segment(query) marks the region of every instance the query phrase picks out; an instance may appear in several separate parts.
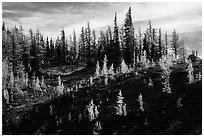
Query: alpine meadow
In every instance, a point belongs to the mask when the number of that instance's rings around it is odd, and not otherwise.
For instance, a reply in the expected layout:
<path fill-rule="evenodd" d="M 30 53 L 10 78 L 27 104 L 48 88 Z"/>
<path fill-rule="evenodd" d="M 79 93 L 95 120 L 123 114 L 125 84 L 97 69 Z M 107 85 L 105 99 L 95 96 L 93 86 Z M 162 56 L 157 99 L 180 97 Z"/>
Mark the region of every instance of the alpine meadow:
<path fill-rule="evenodd" d="M 9 135 L 202 135 L 202 2 L 182 2 L 101 2 L 2 2 L 2 135 Z"/>

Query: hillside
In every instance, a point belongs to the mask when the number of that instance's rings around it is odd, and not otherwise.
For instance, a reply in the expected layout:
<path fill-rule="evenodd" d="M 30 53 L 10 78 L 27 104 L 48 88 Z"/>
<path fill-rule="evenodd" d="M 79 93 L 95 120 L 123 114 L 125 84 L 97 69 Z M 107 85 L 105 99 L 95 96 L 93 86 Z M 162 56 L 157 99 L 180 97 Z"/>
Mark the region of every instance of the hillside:
<path fill-rule="evenodd" d="M 138 71 L 138 74 L 132 73 L 118 75 L 115 80 L 109 80 L 108 85 L 104 85 L 102 81 L 98 78 L 93 80 L 93 85 L 88 84 L 89 80 L 85 83 L 76 91 L 65 92 L 63 95 L 53 97 L 45 101 L 30 105 L 20 107 L 16 107 L 3 111 L 3 134 L 83 134 L 93 134 L 93 130 L 95 130 L 95 122 L 100 120 L 101 126 L 100 130 L 97 130 L 98 134 L 103 134 L 107 135 L 112 134 L 162 134 L 169 135 L 180 134 L 184 135 L 188 134 L 202 134 L 202 81 L 197 81 L 189 85 L 186 77 L 187 73 L 183 69 L 185 68 L 185 64 L 179 65 L 174 66 L 170 80 L 172 92 L 171 94 L 165 93 L 162 92 L 162 80 L 160 76 L 161 72 L 160 68 L 150 68 L 145 71 Z M 90 78 L 88 77 L 94 73 L 94 68 L 85 68 L 85 69 L 78 71 L 73 74 L 61 77 L 67 87 L 74 84 L 72 83 L 77 83 L 83 79 Z M 126 105 L 127 116 L 119 116 L 115 114 L 116 97 L 119 89 L 122 91 L 123 101 Z M 85 108 L 91 99 L 98 108 L 99 114 L 97 118 L 91 121 L 87 119 Z M 141 92 L 144 104 L 144 112 L 140 111 L 139 106 L 138 97 Z M 50 79 L 47 75 L 46 80 L 47 84 L 52 81 L 57 85 L 56 76 Z M 150 77 L 154 85 L 149 88 L 147 84 Z M 52 114 L 50 111 L 50 106 L 52 106 Z"/>

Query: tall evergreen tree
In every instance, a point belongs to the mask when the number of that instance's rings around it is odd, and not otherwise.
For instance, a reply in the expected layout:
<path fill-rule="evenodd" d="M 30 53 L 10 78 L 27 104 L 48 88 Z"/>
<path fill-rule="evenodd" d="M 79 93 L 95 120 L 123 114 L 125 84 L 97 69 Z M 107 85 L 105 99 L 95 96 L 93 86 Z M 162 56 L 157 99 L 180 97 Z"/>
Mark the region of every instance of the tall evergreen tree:
<path fill-rule="evenodd" d="M 62 57 L 62 53 L 61 48 L 59 36 L 58 36 L 55 43 L 55 47 L 56 57 L 58 60 Z"/>
<path fill-rule="evenodd" d="M 84 27 L 82 27 L 79 41 L 79 60 L 84 62 L 85 60 L 84 61 L 85 57 L 85 51 L 84 53 L 85 49 L 85 33 L 84 35 L 85 31 L 84 33 Z"/>
<path fill-rule="evenodd" d="M 60 42 L 61 46 L 62 60 L 65 64 L 66 60 L 66 48 L 65 35 L 64 29 L 62 27 L 61 33 L 61 37 Z"/>
<path fill-rule="evenodd" d="M 37 76 L 39 73 L 39 69 L 40 65 L 39 67 L 39 61 L 37 55 L 36 41 L 36 37 L 33 35 L 33 31 L 31 29 L 30 32 L 31 43 L 30 54 L 30 59 L 31 57 L 30 62 L 31 71 L 30 75 L 31 73 L 30 77 L 35 73 Z"/>
<path fill-rule="evenodd" d="M 165 48 L 164 53 L 167 57 L 168 51 L 168 36 L 166 31 L 165 35 L 165 39 L 164 42 L 165 40 L 165 45 L 164 50 Z"/>
<path fill-rule="evenodd" d="M 106 38 L 103 32 L 101 30 L 100 32 L 99 43 L 98 41 L 99 45 L 97 53 L 97 59 L 99 62 L 100 67 L 102 67 L 103 63 L 103 59 L 105 55 L 105 48 L 106 42 Z"/>
<path fill-rule="evenodd" d="M 147 34 L 145 32 L 143 42 L 143 54 L 145 51 L 146 55 L 146 59 L 149 59 L 150 58 L 150 54 L 147 40 Z"/>
<path fill-rule="evenodd" d="M 115 70 L 118 68 L 119 68 L 121 60 L 121 49 L 119 41 L 119 34 L 117 22 L 117 15 L 115 12 L 114 25 L 114 29 L 113 34 L 114 32 L 113 37 L 113 47 L 114 45 L 113 50 L 113 66 Z"/>
<path fill-rule="evenodd" d="M 96 33 L 94 29 L 93 28 L 92 35 L 92 53 L 94 58 L 96 58 L 96 50 L 97 46 L 96 39 Z"/>
<path fill-rule="evenodd" d="M 156 35 L 156 29 L 152 29 L 152 32 L 151 37 L 153 37 L 149 39 L 151 40 L 150 43 L 151 50 L 150 48 L 151 54 L 151 56 L 150 61 L 154 60 L 155 61 L 157 57 L 158 49 L 157 48 Z"/>
<path fill-rule="evenodd" d="M 186 49 L 184 44 L 184 40 L 182 40 L 184 39 L 180 40 L 179 45 L 180 45 L 178 50 L 178 54 L 181 59 L 185 59 L 186 55 Z"/>
<path fill-rule="evenodd" d="M 45 56 L 47 61 L 49 61 L 51 51 L 50 53 L 50 46 L 48 37 L 47 36 L 46 43 L 46 52 Z"/>
<path fill-rule="evenodd" d="M 73 53 L 72 53 L 74 61 L 76 61 L 77 55 L 77 47 L 76 36 L 75 29 L 73 32 L 73 43 L 72 41 L 73 47 Z"/>
<path fill-rule="evenodd" d="M 158 61 L 160 57 L 161 58 L 164 53 L 163 52 L 163 47 L 162 49 L 163 45 L 162 38 L 161 27 L 159 30 L 158 43 L 159 50 L 158 51 L 158 59 L 157 57 Z"/>
<path fill-rule="evenodd" d="M 106 39 L 105 50 L 107 57 L 107 61 L 108 59 L 107 63 L 107 67 L 109 68 L 113 62 L 113 43 L 112 34 L 110 26 L 108 26 L 108 28 L 106 32 Z"/>
<path fill-rule="evenodd" d="M 28 67 L 29 63 L 29 48 L 28 41 L 25 35 L 22 35 L 22 59 L 24 67 L 25 67 L 25 71 L 28 72 L 29 70 L 29 65 Z M 23 29 L 21 26 L 21 30 L 23 33 Z"/>
<path fill-rule="evenodd" d="M 87 22 L 87 26 L 85 30 L 85 47 L 86 61 L 88 66 L 92 65 L 93 61 L 92 63 L 91 47 L 91 31 L 89 22 Z"/>
<path fill-rule="evenodd" d="M 143 43 L 142 44 L 143 40 L 142 42 L 142 36 L 141 29 L 139 27 L 139 31 L 138 42 L 139 47 L 138 52 L 138 57 L 140 62 L 141 60 L 142 53 L 143 45 L 142 47 Z"/>
<path fill-rule="evenodd" d="M 178 51 L 178 50 L 180 46 L 179 42 L 179 38 L 175 30 L 175 28 L 172 34 L 172 36 L 171 47 L 174 53 L 176 59 L 177 59 Z"/>
<path fill-rule="evenodd" d="M 50 42 L 50 58 L 53 59 L 54 57 L 54 53 L 55 55 L 54 50 L 54 43 L 51 37 Z"/>
<path fill-rule="evenodd" d="M 124 59 L 126 64 L 128 65 L 132 65 L 133 61 L 133 54 L 134 48 L 133 50 L 134 36 L 134 31 L 132 22 L 131 11 L 131 7 L 129 7 L 129 9 L 126 15 L 124 26 L 124 44 L 125 44 L 123 49 Z"/>

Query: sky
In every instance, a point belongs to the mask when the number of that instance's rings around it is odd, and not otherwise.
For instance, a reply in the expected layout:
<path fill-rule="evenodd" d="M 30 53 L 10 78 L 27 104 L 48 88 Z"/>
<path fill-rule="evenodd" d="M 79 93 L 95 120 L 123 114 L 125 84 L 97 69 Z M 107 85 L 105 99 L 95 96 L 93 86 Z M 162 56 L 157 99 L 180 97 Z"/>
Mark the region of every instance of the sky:
<path fill-rule="evenodd" d="M 60 35 L 60 31 L 62 27 L 63 27 L 67 36 L 74 33 L 73 32 L 75 29 L 78 36 L 82 26 L 85 26 L 88 20 L 92 29 L 101 30 L 105 30 L 109 26 L 113 27 L 114 14 L 117 13 L 117 18 L 119 26 L 122 26 L 129 6 L 131 6 L 132 12 L 132 18 L 134 26 L 136 33 L 138 32 L 139 26 L 143 32 L 147 28 L 148 24 L 148 20 L 152 20 L 152 26 L 155 28 L 161 28 L 163 33 L 167 32 L 170 35 L 174 28 L 182 38 L 183 38 L 188 50 L 197 49 L 200 57 L 202 54 L 202 3 L 196 2 L 180 2 L 182 3 L 174 2 L 132 2 L 134 3 L 126 2 L 74 2 L 16 2 L 2 2 L 2 17 L 7 27 L 11 27 L 22 25 L 26 33 L 27 33 L 30 27 L 35 31 L 35 30 L 39 29 L 44 36 L 48 36 L 56 39 L 56 37 Z"/>

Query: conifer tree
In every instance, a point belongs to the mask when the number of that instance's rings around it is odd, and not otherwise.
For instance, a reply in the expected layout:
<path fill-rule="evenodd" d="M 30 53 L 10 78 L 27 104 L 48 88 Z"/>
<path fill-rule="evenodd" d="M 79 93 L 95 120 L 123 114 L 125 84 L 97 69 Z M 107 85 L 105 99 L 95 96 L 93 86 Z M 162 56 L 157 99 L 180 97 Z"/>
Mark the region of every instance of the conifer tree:
<path fill-rule="evenodd" d="M 95 74 L 96 78 L 100 77 L 100 69 L 99 62 L 97 61 Z"/>
<path fill-rule="evenodd" d="M 105 51 L 107 56 L 108 62 L 107 63 L 107 67 L 111 67 L 110 66 L 113 62 L 113 56 L 114 58 L 113 54 L 114 50 L 113 43 L 112 34 L 110 26 L 108 26 L 108 28 L 106 32 L 106 40 L 107 38 L 106 43 L 107 43 L 105 47 Z"/>
<path fill-rule="evenodd" d="M 66 62 L 66 48 L 65 37 L 65 33 L 63 28 L 62 27 L 61 33 L 61 37 L 60 42 L 61 46 L 62 50 L 61 48 L 62 57 L 62 61 L 65 62 Z"/>
<path fill-rule="evenodd" d="M 14 82 L 15 78 L 12 70 L 10 73 L 10 74 L 8 86 L 9 89 L 13 90 L 14 86 Z"/>
<path fill-rule="evenodd" d="M 121 49 L 119 41 L 119 34 L 117 22 L 117 14 L 115 13 L 114 25 L 114 29 L 113 34 L 114 32 L 113 37 L 113 47 L 114 45 L 113 50 L 113 66 L 115 70 L 119 68 L 120 66 L 121 57 L 122 53 L 121 54 Z"/>
<path fill-rule="evenodd" d="M 22 48 L 20 44 L 19 43 L 19 29 L 15 26 L 12 30 L 10 35 L 11 39 L 10 38 L 11 42 L 11 45 L 10 50 L 8 54 L 11 54 L 7 56 L 10 58 L 8 58 L 11 63 L 12 61 L 12 69 L 14 76 L 17 76 L 17 69 L 18 61 L 20 61 L 22 53 Z"/>
<path fill-rule="evenodd" d="M 129 73 L 129 69 L 124 60 L 123 59 L 121 65 L 120 69 L 121 67 L 121 72 L 122 74 Z"/>
<path fill-rule="evenodd" d="M 113 64 L 109 67 L 108 71 L 108 75 L 109 74 L 112 79 L 115 74 L 114 71 Z"/>
<path fill-rule="evenodd" d="M 159 59 L 160 58 L 161 58 L 163 54 L 163 52 L 161 51 L 163 51 L 162 47 L 163 47 L 162 39 L 161 28 L 159 30 L 158 43 L 159 48 L 158 53 L 157 62 Z"/>
<path fill-rule="evenodd" d="M 107 61 L 107 56 L 105 55 L 103 62 L 103 68 L 101 73 L 103 76 L 107 76 L 108 72 L 107 64 L 108 60 Z"/>
<path fill-rule="evenodd" d="M 24 70 L 27 72 L 29 71 L 28 65 L 29 63 L 29 47 L 30 49 L 28 42 L 28 38 L 24 35 L 23 34 L 23 29 L 21 25 L 21 34 L 22 32 L 21 38 L 22 52 L 22 61 L 25 68 Z"/>
<path fill-rule="evenodd" d="M 8 84 L 9 80 L 8 82 L 9 75 L 10 73 L 12 68 L 10 67 L 9 62 L 7 58 L 6 58 L 2 60 L 2 89 L 4 89 L 2 90 L 7 89 L 8 85 Z"/>
<path fill-rule="evenodd" d="M 92 60 L 91 51 L 91 33 L 90 26 L 89 22 L 87 22 L 87 26 L 85 30 L 85 51 L 86 61 L 88 66 L 91 65 L 92 65 L 92 63 L 91 58 Z"/>
<path fill-rule="evenodd" d="M 146 59 L 150 59 L 151 58 L 150 53 L 148 41 L 148 38 L 146 37 L 148 37 L 146 33 L 144 34 L 143 45 L 143 51 L 146 53 L 145 56 Z"/>
<path fill-rule="evenodd" d="M 47 88 L 45 82 L 44 81 L 44 77 L 42 75 L 41 83 L 41 87 L 43 90 L 47 90 L 45 89 Z"/>
<path fill-rule="evenodd" d="M 194 69 L 192 65 L 192 61 L 189 59 L 187 63 L 188 64 L 187 71 L 188 75 L 187 73 L 187 77 L 189 81 L 189 83 L 193 83 L 194 81 L 194 73 L 193 75 Z"/>
<path fill-rule="evenodd" d="M 186 49 L 184 45 L 184 40 L 182 40 L 184 39 L 180 40 L 179 44 L 178 53 L 180 59 L 185 60 L 186 54 Z"/>
<path fill-rule="evenodd" d="M 97 53 L 97 59 L 99 62 L 100 67 L 104 66 L 103 65 L 103 61 L 105 54 L 105 48 L 106 42 L 106 38 L 103 32 L 101 30 L 100 32 L 99 41 L 99 45 Z"/>
<path fill-rule="evenodd" d="M 61 80 L 61 79 L 60 75 L 58 78 L 58 82 L 57 91 L 58 95 L 59 95 L 63 94 L 64 88 L 64 86 Z"/>
<path fill-rule="evenodd" d="M 163 83 L 163 86 L 162 91 L 167 93 L 171 93 L 170 81 L 170 77 L 171 71 L 168 64 L 165 62 L 161 64 L 162 70 L 162 75 L 161 76 L 163 80 L 162 85 Z"/>
<path fill-rule="evenodd" d="M 164 49 L 164 55 L 166 55 L 167 57 L 168 51 L 168 36 L 166 31 L 165 36 L 165 49 L 164 47 L 165 51 Z"/>
<path fill-rule="evenodd" d="M 133 47 L 134 43 L 134 31 L 132 21 L 131 12 L 131 8 L 130 6 L 126 15 L 124 26 L 124 45 L 125 43 L 123 50 L 124 59 L 126 63 L 129 67 L 130 64 L 131 66 L 133 62 L 133 51 L 134 51 Z"/>
<path fill-rule="evenodd" d="M 179 38 L 175 30 L 175 28 L 172 34 L 172 36 L 171 47 L 174 53 L 175 57 L 176 60 L 178 55 L 178 50 L 180 46 L 179 42 Z"/>
<path fill-rule="evenodd" d="M 93 99 L 92 98 L 87 106 L 86 104 L 86 110 L 88 114 L 87 115 L 88 119 L 91 121 L 96 120 L 94 119 L 98 118 L 99 113 L 97 109 L 97 106 L 93 103 Z"/>
<path fill-rule="evenodd" d="M 36 80 L 35 83 L 36 81 L 34 89 L 36 91 L 41 91 L 40 82 L 38 76 Z"/>
<path fill-rule="evenodd" d="M 123 102 L 124 96 L 123 98 L 122 93 L 120 89 L 117 96 L 117 98 L 115 107 L 116 111 L 116 115 L 121 115 L 126 116 L 127 115 L 126 108 L 126 103 Z"/>
<path fill-rule="evenodd" d="M 91 42 L 92 46 L 92 55 L 94 58 L 95 59 L 96 59 L 96 55 L 97 51 L 96 53 L 97 47 L 96 36 L 96 32 L 93 28 L 92 35 L 92 44 Z"/>
<path fill-rule="evenodd" d="M 50 40 L 50 58 L 53 59 L 55 54 L 54 49 L 54 44 L 52 38 Z"/>
<path fill-rule="evenodd" d="M 76 35 L 75 31 L 74 29 L 73 36 L 73 54 L 72 52 L 73 56 L 74 62 L 76 62 L 76 59 L 78 55 L 77 54 L 77 48 Z"/>
<path fill-rule="evenodd" d="M 56 40 L 55 44 L 56 42 L 55 47 L 56 55 L 57 59 L 60 59 L 62 57 L 62 53 L 61 48 L 60 41 L 59 37 L 58 36 Z"/>
<path fill-rule="evenodd" d="M 9 105 L 9 97 L 10 99 L 9 94 L 7 89 L 3 89 L 3 97 L 5 100 L 7 105 L 8 103 Z"/>
<path fill-rule="evenodd" d="M 46 57 L 45 58 L 49 61 L 51 51 L 50 53 L 50 46 L 48 37 L 47 36 L 46 43 L 46 56 L 45 54 Z"/>
<path fill-rule="evenodd" d="M 143 43 L 142 38 L 141 29 L 139 27 L 139 34 L 138 38 L 139 36 L 138 40 L 139 38 L 138 42 L 139 40 L 138 45 L 139 43 L 138 56 L 140 62 L 141 60 L 142 52 L 143 46 L 142 48 Z"/>
<path fill-rule="evenodd" d="M 85 36 L 84 27 L 82 27 L 80 37 L 79 41 L 80 39 L 79 44 L 79 60 L 84 62 L 85 60 Z"/>
<path fill-rule="evenodd" d="M 39 71 L 39 64 L 37 56 L 36 40 L 36 39 L 34 35 L 32 30 L 30 28 L 30 38 L 31 44 L 30 42 L 31 46 L 30 51 L 30 57 L 31 55 L 30 59 L 31 57 L 30 61 L 31 73 L 31 77 L 35 72 L 35 75 L 37 75 Z"/>

